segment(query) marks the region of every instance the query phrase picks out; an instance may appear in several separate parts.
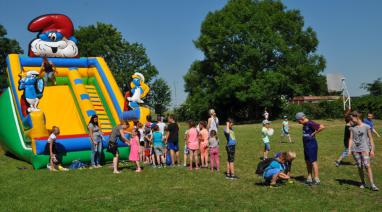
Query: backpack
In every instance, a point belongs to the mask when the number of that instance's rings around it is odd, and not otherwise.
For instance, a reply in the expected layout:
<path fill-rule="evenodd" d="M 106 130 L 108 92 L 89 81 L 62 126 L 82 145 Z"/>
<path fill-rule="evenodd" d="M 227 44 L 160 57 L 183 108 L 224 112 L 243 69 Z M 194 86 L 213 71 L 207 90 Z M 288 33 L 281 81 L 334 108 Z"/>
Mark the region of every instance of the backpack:
<path fill-rule="evenodd" d="M 172 163 L 171 156 L 169 150 L 168 153 L 166 155 L 166 163 L 169 167 Z"/>
<path fill-rule="evenodd" d="M 87 165 L 78 160 L 74 160 L 69 167 L 69 169 L 73 170 L 74 169 L 79 169 L 87 167 L 85 166 Z"/>
<path fill-rule="evenodd" d="M 276 161 L 276 159 L 272 158 L 267 158 L 267 159 L 260 161 L 257 166 L 256 171 L 255 173 L 259 175 L 262 175 L 267 167 L 272 163 L 270 162 Z"/>

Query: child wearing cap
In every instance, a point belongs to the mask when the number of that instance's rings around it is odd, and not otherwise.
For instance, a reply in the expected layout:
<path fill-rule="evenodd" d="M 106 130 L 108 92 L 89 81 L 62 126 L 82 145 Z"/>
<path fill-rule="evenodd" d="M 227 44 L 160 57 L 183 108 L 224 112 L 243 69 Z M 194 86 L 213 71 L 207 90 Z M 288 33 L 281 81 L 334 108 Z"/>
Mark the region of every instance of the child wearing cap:
<path fill-rule="evenodd" d="M 284 119 L 282 123 L 281 136 L 280 144 L 281 143 L 283 143 L 285 139 L 285 137 L 287 137 L 289 141 L 289 143 L 293 143 L 292 142 L 289 131 L 289 126 L 288 117 L 286 116 L 283 117 Z"/>
<path fill-rule="evenodd" d="M 267 159 L 268 158 L 268 154 L 270 150 L 270 136 L 274 135 L 273 134 L 273 130 L 270 126 L 271 121 L 265 120 L 263 122 L 263 126 L 261 132 L 262 136 L 262 140 L 264 145 L 263 160 Z"/>
<path fill-rule="evenodd" d="M 308 176 L 306 182 L 309 185 L 318 185 L 320 184 L 319 175 L 319 169 L 317 161 L 317 157 L 318 147 L 316 138 L 316 134 L 320 133 L 321 131 L 325 129 L 325 125 L 319 124 L 313 121 L 309 120 L 303 112 L 298 112 L 295 117 L 298 122 L 298 123 L 303 125 L 302 132 L 303 130 L 303 140 L 304 154 L 307 168 Z M 312 179 L 312 175 L 314 171 L 314 182 Z"/>

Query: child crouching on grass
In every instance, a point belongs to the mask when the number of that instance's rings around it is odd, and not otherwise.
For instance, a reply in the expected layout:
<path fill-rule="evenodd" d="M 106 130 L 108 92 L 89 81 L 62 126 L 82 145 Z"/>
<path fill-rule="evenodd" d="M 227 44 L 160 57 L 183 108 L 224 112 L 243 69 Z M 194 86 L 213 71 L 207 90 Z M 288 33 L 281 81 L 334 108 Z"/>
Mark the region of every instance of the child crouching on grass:
<path fill-rule="evenodd" d="M 374 157 L 374 153 L 375 147 L 372 135 L 371 129 L 368 125 L 363 123 L 361 118 L 361 114 L 355 111 L 351 113 L 352 122 L 356 125 L 351 127 L 350 128 L 349 151 L 353 156 L 355 160 L 358 167 L 359 177 L 360 175 L 361 183 L 360 188 L 363 189 L 365 188 L 365 184 L 364 173 L 363 168 L 366 168 L 368 173 L 367 172 L 368 176 L 371 186 L 372 191 L 379 191 L 378 187 L 374 183 L 373 175 L 370 161 L 370 157 Z"/>
<path fill-rule="evenodd" d="M 56 146 L 56 137 L 60 134 L 60 130 L 59 127 L 55 126 L 53 126 L 51 132 L 51 133 L 48 139 L 49 149 L 49 156 L 50 154 L 49 162 L 49 166 L 46 167 L 48 167 L 50 171 L 58 171 L 56 170 L 64 171 L 68 171 L 68 169 L 61 166 L 60 161 L 60 157 L 58 154 L 58 152 Z M 56 168 L 57 165 L 57 169 Z"/>
<path fill-rule="evenodd" d="M 274 187 L 278 186 L 276 185 L 278 180 L 289 180 L 290 178 L 290 170 L 292 162 L 296 157 L 296 153 L 294 152 L 288 151 L 290 152 L 283 152 L 273 159 L 269 159 L 272 160 L 268 166 L 264 169 L 263 177 L 267 184 L 269 183 L 270 187 Z"/>

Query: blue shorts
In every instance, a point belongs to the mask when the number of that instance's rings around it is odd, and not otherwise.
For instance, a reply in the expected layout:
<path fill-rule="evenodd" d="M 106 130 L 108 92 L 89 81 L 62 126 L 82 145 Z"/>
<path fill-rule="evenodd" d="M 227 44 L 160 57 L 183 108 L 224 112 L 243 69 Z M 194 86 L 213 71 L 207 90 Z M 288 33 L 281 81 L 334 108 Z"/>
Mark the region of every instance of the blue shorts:
<path fill-rule="evenodd" d="M 280 169 L 276 168 L 272 168 L 274 169 L 269 169 L 263 172 L 265 173 L 263 175 L 264 179 L 268 180 L 272 179 L 272 177 L 276 174 L 280 173 L 281 172 Z"/>
<path fill-rule="evenodd" d="M 179 144 L 177 143 L 168 142 L 167 146 L 168 150 L 172 150 L 176 152 L 180 151 L 179 150 Z"/>
<path fill-rule="evenodd" d="M 303 143 L 304 149 L 304 153 L 305 161 L 312 163 L 317 161 L 318 148 L 317 141 L 314 139 L 310 139 L 308 140 L 304 140 Z"/>
<path fill-rule="evenodd" d="M 270 151 L 270 143 L 264 143 L 264 151 Z"/>

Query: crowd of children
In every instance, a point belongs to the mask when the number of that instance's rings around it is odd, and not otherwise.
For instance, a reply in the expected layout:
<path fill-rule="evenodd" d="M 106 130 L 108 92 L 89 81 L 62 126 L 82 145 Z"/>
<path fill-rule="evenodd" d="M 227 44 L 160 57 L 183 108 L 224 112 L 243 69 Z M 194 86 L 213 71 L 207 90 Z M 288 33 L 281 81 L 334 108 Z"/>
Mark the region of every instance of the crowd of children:
<path fill-rule="evenodd" d="M 113 154 L 113 172 L 119 174 L 118 165 L 119 154 L 117 142 L 122 141 L 130 146 L 129 160 L 136 164 L 136 172 L 142 172 L 140 162 L 155 168 L 160 168 L 168 166 L 172 167 L 176 165 L 181 166 L 179 155 L 179 126 L 172 115 L 169 115 L 167 126 L 163 121 L 163 117 L 159 117 L 157 123 L 136 123 L 131 133 L 130 138 L 126 138 L 125 133 L 129 126 L 128 122 L 123 121 L 113 129 L 109 137 L 107 151 Z M 210 119 L 197 123 L 192 120 L 188 120 L 188 129 L 184 132 L 183 166 L 190 170 L 210 167 L 211 172 L 220 171 L 218 127 L 219 121 L 214 110 L 210 110 Z M 341 162 L 347 155 L 352 155 L 356 163 L 361 181 L 360 188 L 366 188 L 364 172 L 366 168 L 371 190 L 379 191 L 374 182 L 370 159 L 374 157 L 375 146 L 373 139 L 373 133 L 380 136 L 374 128 L 373 116 L 370 112 L 367 119 L 362 120 L 359 112 L 353 112 L 345 116 L 344 150 L 335 162 L 337 167 L 341 166 Z M 266 119 L 262 122 L 261 134 L 264 147 L 263 157 L 255 173 L 262 175 L 265 181 L 273 188 L 279 180 L 290 180 L 291 163 L 296 157 L 296 153 L 291 151 L 279 153 L 269 159 L 268 155 L 270 150 L 270 138 L 274 133 L 270 120 Z M 304 113 L 300 112 L 295 115 L 296 121 L 302 125 L 302 140 L 307 173 L 306 184 L 315 186 L 320 184 L 318 160 L 318 143 L 315 136 L 326 128 L 325 126 L 308 119 Z M 235 174 L 234 165 L 237 141 L 233 127 L 234 123 L 232 119 L 228 119 L 223 131 L 227 141 L 225 148 L 227 153 L 227 165 L 225 174 L 227 179 L 239 179 Z M 103 136 L 98 124 L 98 117 L 93 115 L 88 125 L 91 148 L 91 168 L 101 168 L 100 162 Z M 60 132 L 59 128 L 55 126 L 52 130 L 47 145 L 50 157 L 48 168 L 53 171 L 62 170 L 68 170 L 60 165 L 60 160 L 55 147 L 55 141 Z M 292 143 L 289 131 L 288 117 L 283 116 L 281 132 L 281 142 L 288 138 L 289 143 Z"/>

